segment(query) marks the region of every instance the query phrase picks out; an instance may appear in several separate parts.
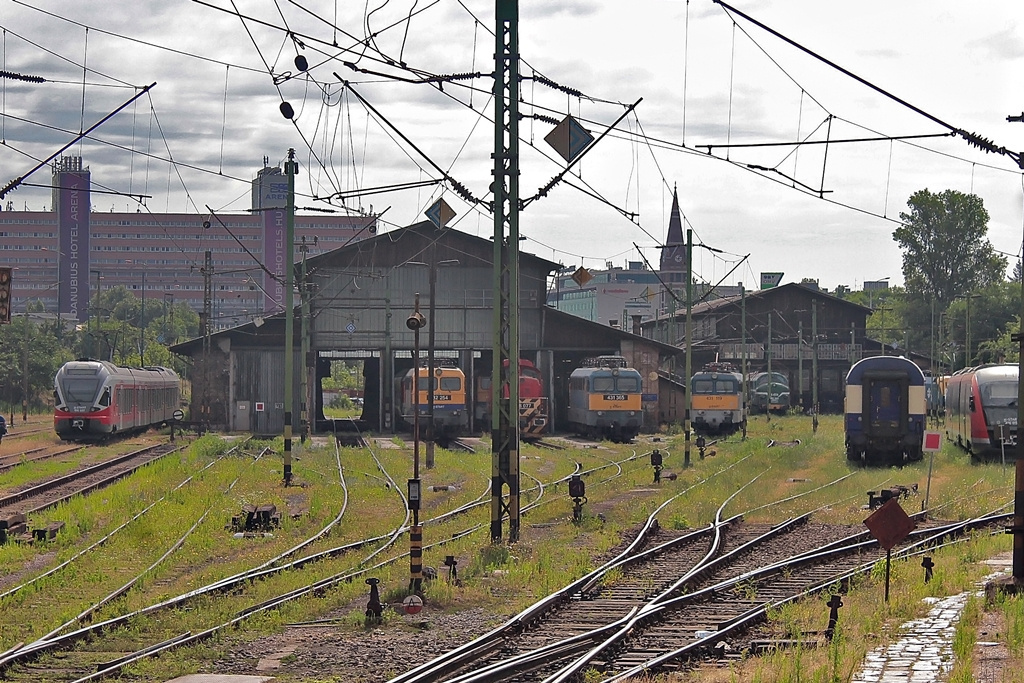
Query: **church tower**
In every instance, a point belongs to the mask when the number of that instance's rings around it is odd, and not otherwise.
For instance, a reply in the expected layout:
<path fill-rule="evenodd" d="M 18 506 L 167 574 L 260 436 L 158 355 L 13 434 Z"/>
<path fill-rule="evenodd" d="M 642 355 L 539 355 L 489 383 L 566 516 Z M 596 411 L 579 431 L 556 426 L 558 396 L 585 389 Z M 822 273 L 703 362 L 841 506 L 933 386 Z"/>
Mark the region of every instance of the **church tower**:
<path fill-rule="evenodd" d="M 661 251 L 661 257 L 659 267 L 659 274 L 663 282 L 674 291 L 679 299 L 685 299 L 686 294 L 687 270 L 688 264 L 686 243 L 683 236 L 681 213 L 679 206 L 677 190 L 674 186 L 672 204 L 666 241 Z M 663 295 L 660 307 L 662 311 L 670 311 L 674 309 L 672 298 L 666 291 Z"/>

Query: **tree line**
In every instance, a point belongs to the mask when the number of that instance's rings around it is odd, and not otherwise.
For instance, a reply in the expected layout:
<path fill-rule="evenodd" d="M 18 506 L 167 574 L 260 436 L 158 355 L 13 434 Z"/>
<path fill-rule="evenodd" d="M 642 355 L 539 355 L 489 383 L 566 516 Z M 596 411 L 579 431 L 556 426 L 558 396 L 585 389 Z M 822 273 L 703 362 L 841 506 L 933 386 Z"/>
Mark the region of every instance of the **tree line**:
<path fill-rule="evenodd" d="M 29 301 L 26 314 L 14 314 L 10 324 L 0 326 L 0 412 L 13 411 L 24 404 L 32 411 L 52 407 L 53 378 L 62 363 L 79 358 L 105 359 L 121 366 L 162 366 L 171 368 L 184 378 L 188 377 L 190 360 L 170 353 L 169 346 L 200 335 L 200 316 L 185 303 L 170 303 L 155 299 L 140 300 L 122 285 L 103 291 L 90 305 L 90 317 L 84 322 L 49 314 L 40 301 Z"/>
<path fill-rule="evenodd" d="M 935 363 L 947 374 L 962 368 L 985 363 L 1018 363 L 1019 347 L 1010 337 L 1020 330 L 1022 265 L 1018 257 L 1012 273 L 1008 273 L 1008 257 L 995 249 L 987 238 L 989 216 L 980 197 L 952 190 L 935 193 L 923 188 L 908 199 L 908 210 L 900 213 L 901 225 L 894 230 L 893 238 L 901 250 L 904 286 L 873 292 L 837 291 L 836 296 L 874 308 L 867 322 L 868 335 L 895 348 L 934 357 Z"/>

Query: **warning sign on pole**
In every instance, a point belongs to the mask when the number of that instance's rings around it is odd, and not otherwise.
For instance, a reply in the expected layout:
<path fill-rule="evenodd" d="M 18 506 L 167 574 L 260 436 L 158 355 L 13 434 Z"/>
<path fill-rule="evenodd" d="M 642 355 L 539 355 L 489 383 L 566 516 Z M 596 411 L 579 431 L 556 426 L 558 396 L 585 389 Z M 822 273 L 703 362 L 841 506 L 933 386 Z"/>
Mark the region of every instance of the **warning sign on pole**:
<path fill-rule="evenodd" d="M 423 601 L 418 595 L 408 595 L 403 601 L 403 611 L 408 614 L 417 614 L 423 609 Z"/>
<path fill-rule="evenodd" d="M 925 431 L 922 450 L 926 452 L 936 452 L 941 450 L 941 433 L 934 431 Z"/>

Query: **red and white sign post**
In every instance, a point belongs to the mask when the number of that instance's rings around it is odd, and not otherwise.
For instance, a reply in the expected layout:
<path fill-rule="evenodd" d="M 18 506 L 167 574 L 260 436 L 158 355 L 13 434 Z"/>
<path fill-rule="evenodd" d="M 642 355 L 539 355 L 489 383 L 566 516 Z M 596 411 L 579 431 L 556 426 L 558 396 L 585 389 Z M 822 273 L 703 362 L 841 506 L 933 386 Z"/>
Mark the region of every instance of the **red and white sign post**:
<path fill-rule="evenodd" d="M 942 443 L 941 433 L 937 431 L 926 431 L 923 438 L 922 450 L 929 453 L 929 463 L 928 478 L 926 486 L 926 494 L 922 506 L 922 512 L 926 510 L 928 506 L 933 465 L 935 452 L 940 451 Z"/>

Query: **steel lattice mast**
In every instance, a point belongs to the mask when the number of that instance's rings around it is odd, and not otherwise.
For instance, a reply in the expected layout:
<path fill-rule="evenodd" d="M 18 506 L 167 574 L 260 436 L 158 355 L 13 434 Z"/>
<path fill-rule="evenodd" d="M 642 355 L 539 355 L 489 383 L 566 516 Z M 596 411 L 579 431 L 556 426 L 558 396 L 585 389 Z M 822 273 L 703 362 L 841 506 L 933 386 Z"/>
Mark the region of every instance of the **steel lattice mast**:
<path fill-rule="evenodd" d="M 495 126 L 493 185 L 494 245 L 494 324 L 492 370 L 492 391 L 492 471 L 491 538 L 495 542 L 502 538 L 502 519 L 506 513 L 509 519 L 508 542 L 518 542 L 520 526 L 519 451 L 518 409 L 519 405 L 519 157 L 518 132 L 519 110 L 518 0 L 496 0 L 496 38 L 494 82 Z M 503 489 L 508 486 L 507 503 L 503 496 Z"/>

